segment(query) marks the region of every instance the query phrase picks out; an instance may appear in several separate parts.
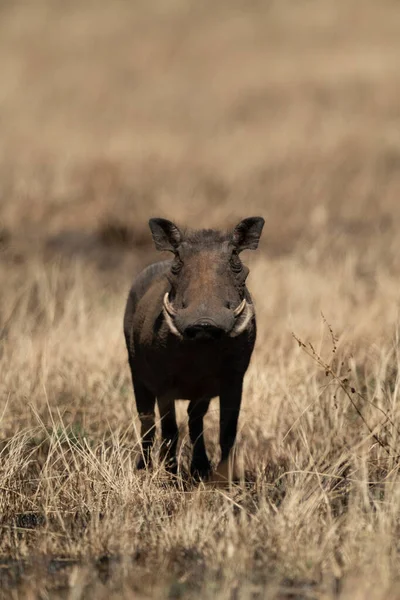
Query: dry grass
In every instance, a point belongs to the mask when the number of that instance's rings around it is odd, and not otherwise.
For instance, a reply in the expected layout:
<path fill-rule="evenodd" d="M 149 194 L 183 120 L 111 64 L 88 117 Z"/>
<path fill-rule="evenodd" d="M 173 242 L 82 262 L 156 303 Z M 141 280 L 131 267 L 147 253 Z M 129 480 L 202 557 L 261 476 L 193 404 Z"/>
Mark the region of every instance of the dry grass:
<path fill-rule="evenodd" d="M 6 598 L 104 598 L 361 599 L 384 600 L 400 598 L 399 549 L 400 479 L 397 450 L 400 427 L 399 358 L 400 202 L 400 15 L 396 1 L 250 2 L 136 2 L 134 10 L 127 2 L 34 0 L 30 3 L 3 1 L 0 8 L 0 420 L 0 596 Z M 134 469 L 138 445 L 136 416 L 122 333 L 122 314 L 130 281 L 139 268 L 155 258 L 146 224 L 149 216 L 167 216 L 183 224 L 225 226 L 254 213 L 268 219 L 259 253 L 247 257 L 259 320 L 258 344 L 246 380 L 237 451 L 247 479 L 233 489 L 215 490 L 192 484 L 185 476 L 189 452 L 184 402 L 180 406 L 182 477 L 173 482 L 161 468 L 142 474 Z M 206 419 L 208 451 L 217 462 L 218 406 L 216 402 Z M 321 310 L 338 338 L 333 338 Z"/>

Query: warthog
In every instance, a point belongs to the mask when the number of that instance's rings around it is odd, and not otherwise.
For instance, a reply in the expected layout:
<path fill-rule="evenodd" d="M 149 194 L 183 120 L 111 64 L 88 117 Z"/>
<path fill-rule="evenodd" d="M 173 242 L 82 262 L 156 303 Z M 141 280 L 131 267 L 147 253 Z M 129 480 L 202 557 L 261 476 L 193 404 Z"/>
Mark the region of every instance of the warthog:
<path fill-rule="evenodd" d="M 138 413 L 141 422 L 142 454 L 137 466 L 143 468 L 150 464 L 155 431 L 155 404 L 157 400 L 161 421 L 162 436 L 161 455 L 169 471 L 177 472 L 176 452 L 178 433 L 175 411 L 175 399 L 189 399 L 188 413 L 190 438 L 193 448 L 191 472 L 195 477 L 205 477 L 210 474 L 211 466 L 207 456 L 203 434 L 203 420 L 212 397 L 220 396 L 220 434 L 221 462 L 217 473 L 226 473 L 229 455 L 235 441 L 242 394 L 243 379 L 249 363 L 256 339 L 256 322 L 253 302 L 245 283 L 249 270 L 241 261 L 239 255 L 244 249 L 257 249 L 264 222 L 260 216 L 243 219 L 230 234 L 208 229 L 185 233 L 169 220 L 158 218 L 150 219 L 149 224 L 157 250 L 173 252 L 173 258 L 150 265 L 137 276 L 129 293 L 124 319 L 124 330 Z"/>

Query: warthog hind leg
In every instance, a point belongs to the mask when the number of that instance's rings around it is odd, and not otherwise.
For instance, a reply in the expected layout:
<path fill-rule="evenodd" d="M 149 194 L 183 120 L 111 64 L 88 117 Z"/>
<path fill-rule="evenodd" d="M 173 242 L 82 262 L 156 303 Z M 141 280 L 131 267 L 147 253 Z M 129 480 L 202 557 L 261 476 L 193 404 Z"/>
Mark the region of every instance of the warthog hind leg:
<path fill-rule="evenodd" d="M 155 396 L 139 381 L 135 379 L 133 383 L 137 409 L 141 424 L 141 433 L 142 453 L 138 461 L 137 466 L 138 469 L 143 469 L 151 466 L 151 451 L 155 436 Z"/>
<path fill-rule="evenodd" d="M 189 422 L 189 429 L 190 437 L 193 447 L 193 453 L 191 465 L 191 472 L 192 476 L 198 479 L 207 477 L 211 469 L 211 465 L 207 456 L 204 439 L 203 430 L 203 419 L 209 407 L 210 399 L 202 399 L 197 401 L 191 401 L 188 408 Z"/>
<path fill-rule="evenodd" d="M 164 464 L 166 469 L 171 473 L 176 474 L 177 470 L 177 465 L 176 452 L 179 432 L 176 421 L 175 404 L 175 399 L 168 396 L 165 396 L 157 398 L 161 421 L 162 439 L 160 451 L 160 457 Z"/>

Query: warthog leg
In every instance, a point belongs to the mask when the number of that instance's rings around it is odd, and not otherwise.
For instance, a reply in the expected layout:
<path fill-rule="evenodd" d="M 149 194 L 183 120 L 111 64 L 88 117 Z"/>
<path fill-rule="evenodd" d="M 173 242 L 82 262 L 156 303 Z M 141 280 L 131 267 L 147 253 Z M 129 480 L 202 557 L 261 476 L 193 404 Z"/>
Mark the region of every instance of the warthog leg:
<path fill-rule="evenodd" d="M 155 429 L 155 396 L 139 381 L 136 378 L 133 383 L 135 395 L 136 404 L 141 424 L 142 455 L 139 459 L 137 466 L 138 469 L 142 469 L 151 466 L 151 450 L 154 440 L 156 430 Z"/>
<path fill-rule="evenodd" d="M 175 399 L 169 396 L 165 396 L 157 398 L 161 421 L 162 439 L 160 451 L 160 456 L 164 463 L 167 470 L 172 473 L 177 473 L 177 466 L 176 453 L 178 438 L 178 429 L 176 421 L 175 406 Z"/>
<path fill-rule="evenodd" d="M 231 451 L 236 439 L 238 418 L 240 410 L 243 382 L 243 374 L 231 374 L 225 378 L 222 386 L 220 396 L 220 436 L 221 460 L 213 479 L 218 480 L 219 478 L 226 479 L 238 479 L 238 473 L 233 460 L 229 460 Z"/>
<path fill-rule="evenodd" d="M 190 437 L 193 447 L 193 453 L 191 465 L 191 473 L 194 477 L 199 478 L 206 477 L 209 473 L 211 466 L 207 456 L 203 433 L 203 419 L 209 407 L 210 399 L 191 400 L 188 408 L 189 422 L 189 429 Z"/>

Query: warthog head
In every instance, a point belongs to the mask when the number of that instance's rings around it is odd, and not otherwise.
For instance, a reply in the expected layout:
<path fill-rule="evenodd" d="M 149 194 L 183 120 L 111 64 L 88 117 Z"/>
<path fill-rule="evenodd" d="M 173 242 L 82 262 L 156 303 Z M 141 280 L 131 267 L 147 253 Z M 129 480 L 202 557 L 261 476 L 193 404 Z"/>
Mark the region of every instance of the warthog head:
<path fill-rule="evenodd" d="M 185 234 L 171 221 L 159 218 L 151 219 L 149 223 L 156 247 L 159 251 L 170 251 L 175 255 L 167 276 L 171 287 L 169 292 L 165 294 L 163 304 L 164 315 L 172 333 L 187 340 L 214 340 L 227 336 L 235 337 L 244 331 L 253 317 L 254 309 L 244 283 L 250 270 L 242 264 L 239 255 L 244 249 L 257 249 L 265 219 L 258 217 L 243 219 L 230 233 L 226 234 L 213 230 L 201 230 Z"/>

